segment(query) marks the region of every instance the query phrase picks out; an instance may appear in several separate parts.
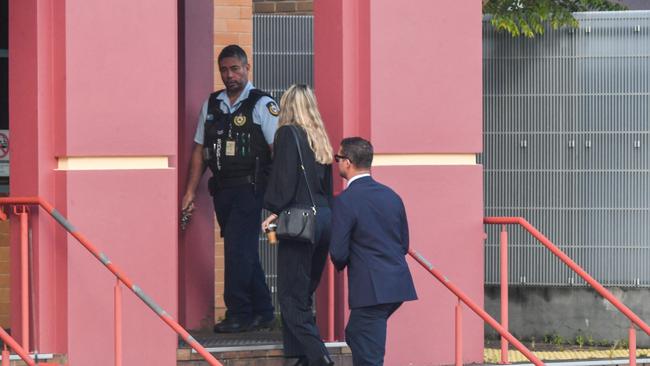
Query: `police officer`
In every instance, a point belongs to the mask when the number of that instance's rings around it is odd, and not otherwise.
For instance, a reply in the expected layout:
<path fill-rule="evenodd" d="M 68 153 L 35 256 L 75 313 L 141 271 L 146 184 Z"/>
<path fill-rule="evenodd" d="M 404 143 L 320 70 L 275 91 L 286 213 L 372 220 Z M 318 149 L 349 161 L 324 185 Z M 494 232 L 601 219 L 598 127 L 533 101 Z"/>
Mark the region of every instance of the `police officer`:
<path fill-rule="evenodd" d="M 215 332 L 226 333 L 247 331 L 270 326 L 274 319 L 274 312 L 269 291 L 259 259 L 258 243 L 262 204 L 266 178 L 271 164 L 271 148 L 278 121 L 279 107 L 269 95 L 254 87 L 248 80 L 249 65 L 245 51 L 237 45 L 229 45 L 222 50 L 218 57 L 220 74 L 226 89 L 212 93 L 202 107 L 195 136 L 187 187 L 182 203 L 182 209 L 191 212 L 194 207 L 195 192 L 203 172 L 208 166 L 213 174 L 209 181 L 209 189 L 224 242 L 225 270 L 224 298 L 227 308 L 226 319 L 215 325 Z"/>

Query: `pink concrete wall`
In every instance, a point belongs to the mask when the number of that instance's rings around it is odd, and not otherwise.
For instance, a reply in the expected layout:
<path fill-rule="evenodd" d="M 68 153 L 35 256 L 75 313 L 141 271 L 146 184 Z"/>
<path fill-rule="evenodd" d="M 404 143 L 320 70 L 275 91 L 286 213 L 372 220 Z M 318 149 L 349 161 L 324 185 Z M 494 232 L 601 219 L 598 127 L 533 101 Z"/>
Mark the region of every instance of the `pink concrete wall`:
<path fill-rule="evenodd" d="M 179 203 L 185 191 L 188 165 L 194 143 L 193 140 L 197 121 L 203 102 L 212 91 L 214 62 L 213 47 L 213 15 L 214 8 L 212 0 L 185 1 L 182 18 L 186 20 L 181 26 L 184 33 L 181 37 L 181 87 L 179 137 Z M 211 200 L 207 190 L 207 178 L 211 175 L 207 172 L 197 190 L 196 210 L 186 232 L 179 232 L 179 317 L 183 325 L 193 329 L 211 326 L 214 321 L 214 283 L 215 269 L 214 212 Z"/>
<path fill-rule="evenodd" d="M 68 216 L 73 225 L 99 248 L 131 278 L 133 282 L 170 314 L 176 318 L 177 288 L 176 284 L 177 266 L 176 241 L 176 221 L 174 215 L 177 203 L 172 197 L 176 187 L 175 170 L 138 171 L 132 170 L 94 172 L 80 171 L 67 173 Z M 70 238 L 68 244 L 69 359 L 71 365 L 113 365 L 112 345 L 114 276 L 100 266 L 95 258 Z M 152 311 L 127 289 L 123 288 L 124 364 L 152 364 L 173 365 L 176 353 L 176 336 Z"/>
<path fill-rule="evenodd" d="M 406 6 L 400 2 L 366 0 L 355 2 L 337 0 L 324 3 L 315 1 L 315 87 L 325 122 L 335 145 L 343 136 L 360 135 L 372 140 L 377 154 L 396 153 L 460 153 L 473 154 L 481 151 L 481 1 L 443 1 L 413 0 Z M 483 303 L 483 281 L 482 168 L 478 165 L 460 166 L 394 166 L 374 168 L 377 179 L 395 188 L 404 198 L 411 225 L 412 246 L 428 258 L 482 307 Z M 424 365 L 453 363 L 453 320 L 455 297 L 410 260 L 420 300 L 405 305 L 389 323 L 386 365 Z M 482 362 L 483 322 L 465 310 L 464 362 Z M 341 310 L 346 295 L 339 278 L 336 299 Z M 339 313 L 336 318 L 339 338 L 345 317 Z"/>
<path fill-rule="evenodd" d="M 175 155 L 177 147 L 176 127 L 177 123 L 177 23 L 176 16 L 177 2 L 169 0 L 120 0 L 108 1 L 66 0 L 66 31 L 67 119 L 67 156 L 84 155 Z"/>
<path fill-rule="evenodd" d="M 174 158 L 177 150 L 178 93 L 177 2 L 172 0 L 112 1 L 67 0 L 65 4 L 66 44 L 66 149 L 61 155 L 72 156 L 143 155 L 147 156 L 164 155 Z M 110 257 L 148 294 L 172 316 L 177 317 L 177 170 L 153 170 L 68 172 L 66 180 L 67 210 L 70 220 Z M 70 240 L 68 262 L 69 359 L 71 364 L 112 364 L 112 345 L 110 341 L 111 317 L 112 279 Z M 162 324 L 146 306 L 129 294 L 124 300 L 124 364 L 174 364 L 176 336 Z"/>
<path fill-rule="evenodd" d="M 388 185 L 401 195 L 406 206 L 410 229 L 410 245 L 483 308 L 483 233 L 482 166 L 471 167 L 461 166 L 378 167 L 373 170 L 374 177 L 379 181 Z M 457 298 L 416 262 L 409 258 L 409 263 L 416 285 L 419 301 L 406 303 L 389 321 L 386 365 L 437 365 L 454 363 L 454 308 Z M 463 320 L 464 363 L 483 363 L 483 321 L 464 305 Z"/>
<path fill-rule="evenodd" d="M 378 151 L 386 153 L 454 153 L 481 152 L 482 137 L 481 132 L 482 125 L 481 28 L 481 1 L 439 1 L 413 0 L 406 7 L 402 2 L 390 1 L 371 2 L 370 14 L 371 24 L 370 51 L 371 55 L 372 139 Z"/>
<path fill-rule="evenodd" d="M 178 39 L 177 0 L 119 0 L 107 2 L 102 0 L 31 0 L 12 2 L 10 7 L 11 61 L 10 119 L 15 155 L 12 161 L 11 195 L 40 195 L 54 204 L 91 241 L 173 317 L 177 316 L 177 210 L 178 174 L 175 168 L 178 136 Z M 73 240 L 57 229 L 46 215 L 40 215 L 34 223 L 38 314 L 39 352 L 67 353 L 70 364 L 113 365 L 112 293 L 114 278 Z M 124 365 L 152 364 L 175 365 L 176 336 L 140 301 L 124 289 Z M 57 157 L 92 156 L 161 156 L 169 156 L 170 169 L 55 171 Z"/>

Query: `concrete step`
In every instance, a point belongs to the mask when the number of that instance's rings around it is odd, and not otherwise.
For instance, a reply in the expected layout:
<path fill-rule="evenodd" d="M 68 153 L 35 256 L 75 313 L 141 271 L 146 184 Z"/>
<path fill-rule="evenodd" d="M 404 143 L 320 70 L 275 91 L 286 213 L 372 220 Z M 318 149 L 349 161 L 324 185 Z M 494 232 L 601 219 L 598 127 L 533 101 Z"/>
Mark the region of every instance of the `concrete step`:
<path fill-rule="evenodd" d="M 212 332 L 190 332 L 193 337 L 225 366 L 276 366 L 293 365 L 297 359 L 284 360 L 282 346 L 282 332 L 278 328 L 271 330 L 263 330 L 243 333 L 221 334 L 216 334 Z M 207 362 L 184 342 L 180 340 L 177 352 L 177 366 L 208 366 Z M 350 350 L 345 342 L 333 342 L 325 344 L 337 366 L 352 366 L 352 358 Z"/>
<path fill-rule="evenodd" d="M 287 359 L 283 358 L 282 344 L 267 344 L 265 345 L 250 345 L 240 346 L 210 347 L 206 349 L 221 362 L 225 366 L 289 366 L 295 363 L 297 359 Z M 332 358 L 337 366 L 352 366 L 352 356 L 350 350 L 345 343 L 339 342 L 325 343 Z M 177 366 L 208 366 L 201 356 L 188 348 L 179 348 L 177 352 Z"/>

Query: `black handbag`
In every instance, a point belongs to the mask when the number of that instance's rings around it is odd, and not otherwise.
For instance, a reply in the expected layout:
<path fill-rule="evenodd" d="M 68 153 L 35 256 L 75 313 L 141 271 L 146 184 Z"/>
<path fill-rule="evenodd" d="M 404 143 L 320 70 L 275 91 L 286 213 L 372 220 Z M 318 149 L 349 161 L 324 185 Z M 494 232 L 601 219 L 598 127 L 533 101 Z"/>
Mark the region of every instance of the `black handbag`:
<path fill-rule="evenodd" d="M 276 230 L 278 238 L 298 241 L 302 241 L 314 244 L 316 240 L 316 216 L 317 212 L 314 200 L 304 166 L 299 140 L 295 131 L 294 126 L 289 126 L 296 142 L 300 160 L 300 166 L 304 176 L 312 205 L 308 205 L 294 204 L 283 210 L 279 214 L 277 221 L 277 228 Z"/>

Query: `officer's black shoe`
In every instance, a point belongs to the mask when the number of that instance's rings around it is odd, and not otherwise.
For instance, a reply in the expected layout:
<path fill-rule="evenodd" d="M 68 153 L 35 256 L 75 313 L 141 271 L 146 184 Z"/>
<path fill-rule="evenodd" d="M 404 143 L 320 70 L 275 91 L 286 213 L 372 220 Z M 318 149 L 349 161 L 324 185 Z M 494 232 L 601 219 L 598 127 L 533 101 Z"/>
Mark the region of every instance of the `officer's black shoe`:
<path fill-rule="evenodd" d="M 272 329 L 274 324 L 275 318 L 274 314 L 269 317 L 264 317 L 260 315 L 256 315 L 253 319 L 251 326 L 250 325 L 251 330 Z"/>
<path fill-rule="evenodd" d="M 252 321 L 244 322 L 234 318 L 228 318 L 214 326 L 214 331 L 217 333 L 232 333 L 245 332 L 251 329 Z"/>
<path fill-rule="evenodd" d="M 331 359 L 329 355 L 324 355 L 320 358 L 319 358 L 317 362 L 309 362 L 308 365 L 310 366 L 314 365 L 315 366 L 331 366 L 335 365 L 334 361 Z"/>
<path fill-rule="evenodd" d="M 309 366 L 307 358 L 303 356 L 302 358 L 301 356 L 293 366 Z"/>

